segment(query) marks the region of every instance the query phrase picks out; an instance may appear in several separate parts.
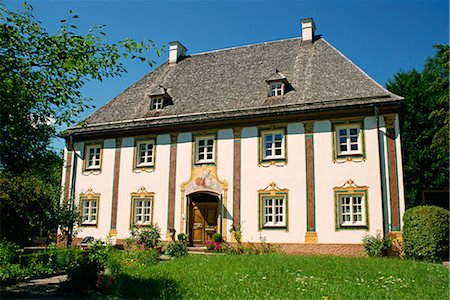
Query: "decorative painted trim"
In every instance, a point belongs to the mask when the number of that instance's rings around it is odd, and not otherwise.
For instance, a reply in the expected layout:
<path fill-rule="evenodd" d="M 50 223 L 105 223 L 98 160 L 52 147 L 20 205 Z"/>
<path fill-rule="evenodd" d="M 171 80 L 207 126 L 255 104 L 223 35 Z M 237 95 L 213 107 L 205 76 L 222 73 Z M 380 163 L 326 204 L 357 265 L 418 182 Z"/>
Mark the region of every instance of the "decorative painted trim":
<path fill-rule="evenodd" d="M 64 192 L 63 197 L 63 203 L 65 207 L 69 204 L 69 192 L 71 184 L 70 180 L 71 178 L 72 159 L 74 150 L 73 149 L 73 145 L 68 145 L 67 150 L 67 154 L 65 170 Z"/>
<path fill-rule="evenodd" d="M 234 228 L 240 228 L 241 221 L 241 217 L 240 213 L 241 209 L 241 198 L 240 200 L 241 192 L 241 140 L 242 128 L 233 128 L 234 142 L 233 174 L 233 222 Z"/>
<path fill-rule="evenodd" d="M 286 132 L 286 126 L 280 127 L 276 127 L 272 126 L 269 128 L 261 127 L 263 128 L 258 128 L 258 167 L 267 167 L 274 166 L 281 167 L 287 165 L 288 161 L 288 155 L 287 146 L 288 140 Z M 264 149 L 263 135 L 273 131 L 282 131 L 283 135 L 284 143 L 284 158 L 266 159 L 263 158 Z"/>
<path fill-rule="evenodd" d="M 139 226 L 146 227 L 152 225 L 153 225 L 154 207 L 154 199 L 155 193 L 153 192 L 147 192 L 144 186 L 143 186 L 136 192 L 131 193 L 131 202 L 130 223 L 130 228 L 136 225 L 134 222 L 135 212 L 135 201 L 138 200 L 150 200 L 151 202 L 151 209 L 150 224 L 146 225 L 141 225 Z"/>
<path fill-rule="evenodd" d="M 79 207 L 81 218 L 83 215 L 83 208 L 82 201 L 95 200 L 97 201 L 96 223 L 94 224 L 83 224 L 81 221 L 79 227 L 94 227 L 98 228 L 100 213 L 99 215 L 100 205 L 100 193 L 94 193 L 91 187 L 84 193 L 80 193 L 79 197 L 80 197 L 79 203 Z"/>
<path fill-rule="evenodd" d="M 101 174 L 102 170 L 104 151 L 104 140 L 100 140 L 96 141 L 91 141 L 84 144 L 83 157 L 83 161 L 82 174 L 85 175 L 97 175 Z M 96 169 L 87 169 L 87 148 L 93 145 L 100 145 L 101 148 L 100 153 L 100 167 Z"/>
<path fill-rule="evenodd" d="M 168 205 L 168 216 L 167 231 L 169 232 L 175 230 L 175 202 L 176 180 L 176 163 L 177 153 L 178 133 L 172 133 L 170 136 L 171 140 L 170 149 L 169 172 L 169 191 L 168 196 L 169 194 Z"/>
<path fill-rule="evenodd" d="M 112 197 L 111 220 L 110 230 L 116 230 L 117 224 L 117 220 L 118 198 L 119 185 L 120 169 L 120 162 L 121 154 L 122 140 L 121 138 L 117 138 L 115 142 L 115 148 L 114 169 L 113 178 Z"/>
<path fill-rule="evenodd" d="M 134 140 L 133 157 L 132 168 L 132 172 L 135 173 L 140 173 L 145 172 L 150 173 L 155 171 L 156 166 L 157 144 L 157 137 L 156 135 L 153 135 L 149 136 L 143 136 L 135 137 Z M 137 145 L 142 142 L 153 142 L 153 161 L 152 165 L 148 166 L 138 166 L 137 162 L 139 153 L 138 147 L 139 146 Z"/>
<path fill-rule="evenodd" d="M 332 161 L 335 163 L 344 163 L 349 161 L 356 162 L 363 162 L 367 160 L 366 156 L 364 126 L 364 120 L 360 118 L 354 118 L 350 120 L 346 119 L 344 122 L 344 120 L 332 120 Z M 360 128 L 360 137 L 362 150 L 362 154 L 352 154 L 338 155 L 337 146 L 338 148 L 336 127 L 343 125 L 350 125 L 353 124 L 357 124 Z"/>
<path fill-rule="evenodd" d="M 307 228 L 306 232 L 316 232 L 315 202 L 315 183 L 314 160 L 314 132 L 313 134 L 314 122 L 309 122 L 304 124 L 305 130 L 305 152 L 306 164 L 306 202 L 307 222 L 306 226 Z"/>
<path fill-rule="evenodd" d="M 258 231 L 267 230 L 278 230 L 289 231 L 289 215 L 288 194 L 289 190 L 285 189 L 279 188 L 275 182 L 272 182 L 266 187 L 257 191 L 258 193 Z M 285 221 L 285 226 L 263 226 L 263 215 L 262 211 L 263 207 L 263 200 L 267 197 L 282 197 L 284 201 L 284 207 L 285 215 L 284 213 Z"/>
<path fill-rule="evenodd" d="M 318 243 L 318 239 L 317 232 L 306 232 L 305 235 L 305 243 L 308 244 L 316 244 Z"/>
<path fill-rule="evenodd" d="M 387 135 L 386 134 L 387 142 L 388 170 L 390 203 L 391 209 L 390 208 L 391 216 L 391 231 L 401 231 L 400 218 L 399 193 L 398 185 L 397 152 L 395 138 L 395 115 L 387 115 L 389 116 L 384 116 L 386 125 Z"/>
<path fill-rule="evenodd" d="M 369 231 L 369 223 L 368 190 L 368 186 L 357 186 L 352 179 L 348 179 L 342 186 L 333 188 L 334 193 L 335 209 L 335 231 L 346 230 L 364 230 Z M 340 208 L 339 197 L 342 195 L 363 195 L 364 199 L 365 224 L 366 225 L 340 225 Z"/>
<path fill-rule="evenodd" d="M 224 207 L 223 211 L 226 212 L 226 208 L 228 201 L 228 182 L 225 180 L 220 180 L 218 177 L 216 165 L 208 165 L 204 164 L 202 165 L 194 165 L 192 166 L 189 180 L 181 183 L 180 188 L 181 193 L 180 228 L 180 233 L 184 233 L 187 231 L 186 216 L 189 212 L 185 210 L 188 208 L 187 201 L 187 196 L 196 192 L 207 192 L 219 195 L 223 195 L 222 202 Z M 222 214 L 222 221 L 221 234 L 226 241 L 227 233 L 227 224 L 226 213 Z"/>

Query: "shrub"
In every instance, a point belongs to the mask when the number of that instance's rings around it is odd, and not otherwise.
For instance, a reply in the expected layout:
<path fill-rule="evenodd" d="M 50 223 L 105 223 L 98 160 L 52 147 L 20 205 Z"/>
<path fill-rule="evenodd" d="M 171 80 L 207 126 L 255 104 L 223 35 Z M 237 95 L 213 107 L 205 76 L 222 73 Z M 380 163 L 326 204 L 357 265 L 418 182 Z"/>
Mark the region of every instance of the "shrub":
<path fill-rule="evenodd" d="M 177 235 L 178 242 L 179 241 L 183 243 L 188 244 L 189 244 L 189 234 L 185 233 L 181 233 Z"/>
<path fill-rule="evenodd" d="M 214 233 L 216 234 L 213 234 L 212 238 L 214 242 L 222 242 L 222 234 L 218 233 Z"/>
<path fill-rule="evenodd" d="M 179 257 L 184 256 L 188 254 L 188 250 L 187 245 L 185 242 L 178 241 L 176 242 L 172 242 L 168 244 L 165 254 L 172 257 Z"/>
<path fill-rule="evenodd" d="M 4 265 L 14 263 L 18 261 L 19 256 L 23 251 L 19 246 L 13 243 L 2 240 L 0 243 L 0 265 Z"/>
<path fill-rule="evenodd" d="M 438 262 L 448 258 L 449 254 L 449 212 L 442 208 L 434 206 L 419 206 L 407 210 L 404 215 L 403 235 L 405 256 L 409 258 L 434 262 Z"/>
<path fill-rule="evenodd" d="M 392 240 L 388 237 L 382 237 L 380 233 L 381 232 L 377 232 L 376 236 L 366 235 L 364 236 L 363 241 L 363 245 L 366 252 L 368 256 L 379 257 L 387 256 L 389 248 L 392 246 Z"/>
<path fill-rule="evenodd" d="M 133 227 L 131 230 L 131 234 L 140 248 L 144 248 L 148 249 L 157 247 L 161 241 L 161 237 L 160 233 L 161 231 L 157 224 L 152 225 L 144 227 L 136 228 L 138 227 Z"/>

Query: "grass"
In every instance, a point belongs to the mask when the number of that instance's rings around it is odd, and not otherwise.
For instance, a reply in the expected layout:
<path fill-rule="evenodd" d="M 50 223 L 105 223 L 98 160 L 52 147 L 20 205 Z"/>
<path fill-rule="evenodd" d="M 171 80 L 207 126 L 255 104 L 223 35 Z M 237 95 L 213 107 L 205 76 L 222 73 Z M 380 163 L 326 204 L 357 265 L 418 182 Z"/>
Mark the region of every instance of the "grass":
<path fill-rule="evenodd" d="M 448 299 L 449 273 L 447 268 L 441 265 L 396 259 L 352 258 L 317 256 L 290 256 L 278 254 L 266 255 L 221 255 L 211 256 L 193 255 L 154 265 L 131 264 L 124 268 L 110 289 L 116 297 L 122 298 L 203 299 Z"/>

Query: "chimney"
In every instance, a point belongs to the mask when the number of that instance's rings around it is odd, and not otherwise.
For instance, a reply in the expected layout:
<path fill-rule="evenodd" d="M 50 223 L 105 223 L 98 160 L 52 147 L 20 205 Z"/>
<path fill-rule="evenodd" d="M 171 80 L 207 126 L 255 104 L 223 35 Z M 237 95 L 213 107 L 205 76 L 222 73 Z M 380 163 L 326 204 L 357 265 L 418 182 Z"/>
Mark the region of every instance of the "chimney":
<path fill-rule="evenodd" d="M 186 54 L 187 49 L 179 42 L 178 41 L 174 41 L 169 43 L 170 47 L 169 48 L 169 65 L 173 65 L 180 61 Z"/>
<path fill-rule="evenodd" d="M 302 34 L 303 42 L 312 43 L 314 40 L 314 32 L 316 28 L 315 25 L 314 20 L 311 18 L 304 18 L 306 19 L 301 19 L 302 29 Z"/>

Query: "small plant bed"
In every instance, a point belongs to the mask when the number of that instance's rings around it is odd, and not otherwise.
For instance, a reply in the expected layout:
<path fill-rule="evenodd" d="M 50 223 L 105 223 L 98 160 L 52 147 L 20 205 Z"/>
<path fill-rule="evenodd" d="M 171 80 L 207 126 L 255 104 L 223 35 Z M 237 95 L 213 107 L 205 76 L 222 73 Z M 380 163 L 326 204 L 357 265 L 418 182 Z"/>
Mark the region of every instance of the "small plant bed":
<path fill-rule="evenodd" d="M 447 268 L 442 265 L 408 260 L 381 258 L 352 258 L 317 256 L 290 256 L 273 253 L 264 255 L 233 255 L 205 256 L 199 255 L 182 257 L 165 263 L 147 264 L 140 262 L 124 264 L 119 273 L 102 292 L 104 297 L 113 298 L 141 298 L 145 299 L 156 298 L 212 299 L 216 298 L 255 299 L 275 298 L 280 299 L 448 299 L 449 274 Z M 128 254 L 124 251 L 117 254 L 122 262 Z"/>

